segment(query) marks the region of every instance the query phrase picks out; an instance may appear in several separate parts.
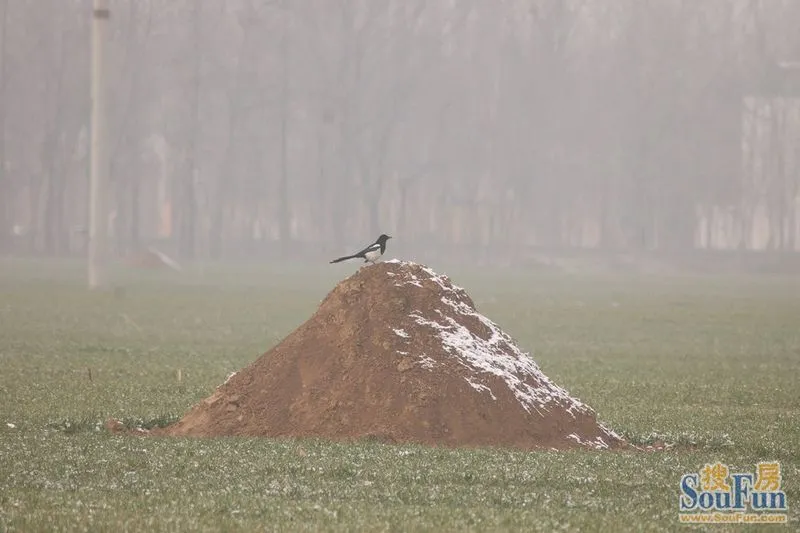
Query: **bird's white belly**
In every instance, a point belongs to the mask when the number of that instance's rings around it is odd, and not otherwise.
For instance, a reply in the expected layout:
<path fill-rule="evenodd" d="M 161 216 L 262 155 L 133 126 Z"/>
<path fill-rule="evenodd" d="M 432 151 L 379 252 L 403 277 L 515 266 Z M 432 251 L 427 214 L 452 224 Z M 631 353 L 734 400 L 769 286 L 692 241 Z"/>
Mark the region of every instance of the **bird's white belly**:
<path fill-rule="evenodd" d="M 381 256 L 380 249 L 372 251 L 372 250 L 365 253 L 365 257 L 368 261 L 373 262 L 374 262 Z"/>

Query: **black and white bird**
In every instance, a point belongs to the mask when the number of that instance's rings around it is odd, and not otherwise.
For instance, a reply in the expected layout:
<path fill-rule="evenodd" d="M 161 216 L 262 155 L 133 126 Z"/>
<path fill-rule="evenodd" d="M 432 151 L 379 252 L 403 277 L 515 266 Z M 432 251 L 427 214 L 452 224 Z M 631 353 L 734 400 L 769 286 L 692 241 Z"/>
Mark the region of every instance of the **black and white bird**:
<path fill-rule="evenodd" d="M 386 242 L 392 237 L 382 233 L 375 242 L 357 253 L 332 260 L 330 263 L 336 263 L 350 259 L 359 258 L 363 258 L 367 262 L 374 263 L 385 253 L 386 247 Z"/>

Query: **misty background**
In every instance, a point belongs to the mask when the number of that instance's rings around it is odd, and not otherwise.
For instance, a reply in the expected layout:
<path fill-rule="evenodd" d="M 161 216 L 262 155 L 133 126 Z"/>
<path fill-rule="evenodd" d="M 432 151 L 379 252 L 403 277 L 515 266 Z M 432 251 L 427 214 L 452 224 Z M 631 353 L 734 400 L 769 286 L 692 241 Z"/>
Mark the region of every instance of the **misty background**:
<path fill-rule="evenodd" d="M 360 249 L 383 232 L 393 235 L 388 256 L 411 250 L 418 257 L 455 256 L 489 261 L 522 262 L 537 254 L 588 251 L 604 253 L 656 253 L 664 257 L 709 254 L 798 256 L 800 235 L 800 1 L 789 0 L 111 0 L 108 50 L 109 252 L 120 259 L 153 245 L 182 261 L 254 258 L 327 259 Z M 0 254 L 85 257 L 88 237 L 91 0 L 0 0 Z"/>

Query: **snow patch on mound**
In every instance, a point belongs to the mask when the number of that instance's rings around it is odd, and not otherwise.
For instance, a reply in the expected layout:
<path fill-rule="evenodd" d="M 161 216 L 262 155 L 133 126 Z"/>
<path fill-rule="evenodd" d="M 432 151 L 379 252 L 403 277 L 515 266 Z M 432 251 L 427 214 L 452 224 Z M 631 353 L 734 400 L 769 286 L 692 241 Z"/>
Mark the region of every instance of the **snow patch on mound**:
<path fill-rule="evenodd" d="M 440 320 L 430 320 L 415 312 L 410 315 L 419 325 L 429 327 L 436 331 L 446 351 L 457 358 L 459 362 L 477 374 L 484 373 L 500 377 L 514 394 L 524 409 L 529 412 L 533 411 L 549 410 L 551 403 L 556 402 L 574 417 L 577 412 L 586 413 L 590 410 L 580 401 L 571 397 L 565 390 L 551 382 L 531 359 L 517 348 L 508 336 L 484 316 L 474 311 L 464 312 L 462 305 L 452 307 L 458 314 L 475 316 L 490 329 L 491 334 L 488 340 L 482 339 L 456 320 L 440 312 Z M 494 399 L 494 394 L 488 385 L 476 386 L 476 381 L 470 378 L 465 378 L 470 385 L 477 390 L 489 392 Z"/>
<path fill-rule="evenodd" d="M 473 376 L 464 379 L 476 390 L 490 394 L 492 398 L 497 399 L 490 386 L 480 381 L 480 374 L 487 374 L 501 378 L 528 413 L 547 411 L 555 404 L 564 408 L 574 418 L 577 413 L 587 414 L 592 412 L 590 408 L 570 395 L 566 390 L 556 385 L 541 371 L 536 363 L 516 346 L 513 340 L 493 322 L 478 312 L 468 303 L 465 290 L 451 283 L 447 276 L 441 275 L 426 267 L 421 270 L 437 285 L 442 294 L 441 301 L 446 312 L 436 309 L 438 317 L 430 318 L 415 310 L 409 315 L 418 325 L 431 328 L 440 339 L 446 351 L 457 358 L 458 362 L 472 371 Z M 463 318 L 476 319 L 490 332 L 487 339 L 482 338 L 465 326 Z M 411 274 L 401 284 L 422 286 L 418 276 Z M 389 262 L 406 264 L 395 259 Z"/>
<path fill-rule="evenodd" d="M 394 328 L 393 330 L 396 335 L 403 338 L 408 338 L 409 336 L 407 332 L 404 329 L 400 328 Z"/>

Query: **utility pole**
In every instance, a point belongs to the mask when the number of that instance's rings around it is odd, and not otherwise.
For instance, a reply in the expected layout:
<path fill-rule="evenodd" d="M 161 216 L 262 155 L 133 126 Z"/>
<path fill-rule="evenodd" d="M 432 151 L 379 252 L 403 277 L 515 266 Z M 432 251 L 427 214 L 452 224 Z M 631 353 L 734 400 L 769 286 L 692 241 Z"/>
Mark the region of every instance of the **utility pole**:
<path fill-rule="evenodd" d="M 107 132 L 106 115 L 105 49 L 108 22 L 110 15 L 108 7 L 108 0 L 93 0 L 92 23 L 91 119 L 90 180 L 90 196 L 88 266 L 88 283 L 90 289 L 101 288 L 106 282 L 108 213 L 107 200 L 107 186 L 110 163 L 108 156 L 106 141 Z"/>

